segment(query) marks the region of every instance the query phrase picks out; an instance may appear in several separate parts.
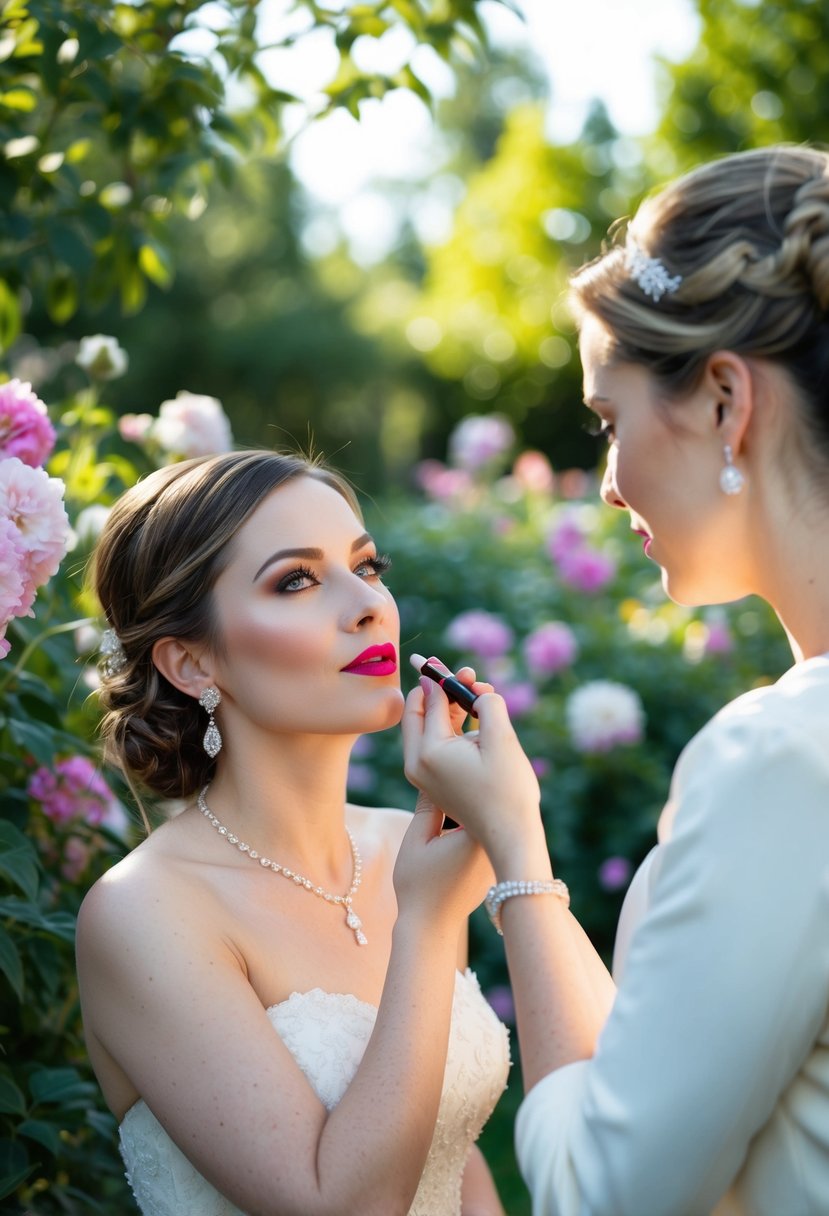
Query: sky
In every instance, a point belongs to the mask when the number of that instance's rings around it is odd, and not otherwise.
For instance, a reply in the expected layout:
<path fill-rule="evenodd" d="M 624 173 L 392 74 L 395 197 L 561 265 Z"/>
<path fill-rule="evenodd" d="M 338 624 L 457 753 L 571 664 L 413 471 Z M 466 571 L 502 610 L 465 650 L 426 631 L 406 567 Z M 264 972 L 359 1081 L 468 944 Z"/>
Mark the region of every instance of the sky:
<path fill-rule="evenodd" d="M 343 111 L 321 121 L 308 122 L 308 110 L 320 105 L 320 92 L 336 70 L 337 55 L 327 34 L 316 32 L 298 38 L 289 50 L 266 51 L 259 57 L 263 69 L 277 86 L 305 99 L 308 109 L 296 107 L 286 115 L 293 168 L 309 195 L 309 243 L 320 253 L 344 230 L 355 258 L 367 264 L 382 257 L 394 242 L 401 219 L 387 193 L 377 187 L 379 180 L 418 183 L 432 174 L 443 150 L 428 109 L 412 94 L 399 89 L 380 101 L 363 104 L 359 123 Z M 603 99 L 618 130 L 633 136 L 646 133 L 657 121 L 654 55 L 681 60 L 693 49 L 699 29 L 694 0 L 512 0 L 524 20 L 493 0 L 486 0 L 480 9 L 494 44 L 514 49 L 529 48 L 548 73 L 551 97 L 547 129 L 553 142 L 565 142 L 577 136 L 592 98 Z M 380 39 L 359 39 L 352 50 L 359 67 L 392 70 L 412 56 L 412 64 L 438 98 L 452 91 L 452 75 L 430 48 L 415 48 L 405 30 L 392 30 Z M 308 15 L 291 13 L 291 0 L 259 0 L 260 39 L 265 42 L 304 28 Z M 418 206 L 421 239 L 434 243 L 445 235 L 457 199 L 437 192 Z"/>

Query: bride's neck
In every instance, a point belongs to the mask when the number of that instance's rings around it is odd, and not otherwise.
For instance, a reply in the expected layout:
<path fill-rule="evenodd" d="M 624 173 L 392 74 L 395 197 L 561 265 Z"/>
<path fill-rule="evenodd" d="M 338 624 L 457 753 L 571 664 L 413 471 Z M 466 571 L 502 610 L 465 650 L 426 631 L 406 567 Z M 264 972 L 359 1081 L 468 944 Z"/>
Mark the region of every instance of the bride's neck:
<path fill-rule="evenodd" d="M 312 738 L 270 738 L 266 747 L 234 747 L 234 755 L 219 756 L 216 773 L 206 796 L 211 811 L 227 827 L 261 853 L 304 873 L 303 865 L 316 870 L 327 866 L 335 869 L 341 864 L 345 841 L 344 822 L 348 759 L 355 739 L 338 736 L 316 736 Z"/>

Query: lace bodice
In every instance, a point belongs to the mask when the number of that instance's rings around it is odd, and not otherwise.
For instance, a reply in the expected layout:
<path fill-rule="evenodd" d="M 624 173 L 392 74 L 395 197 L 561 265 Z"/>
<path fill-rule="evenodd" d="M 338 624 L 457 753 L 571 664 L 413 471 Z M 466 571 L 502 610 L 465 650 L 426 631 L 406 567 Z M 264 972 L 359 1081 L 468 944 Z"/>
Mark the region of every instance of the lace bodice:
<path fill-rule="evenodd" d="M 457 975 L 445 1077 L 435 1132 L 420 1185 L 408 1216 L 460 1216 L 462 1172 L 468 1153 L 505 1086 L 509 1062 L 508 1034 L 483 997 L 473 972 Z M 322 1103 L 330 1110 L 339 1102 L 357 1070 L 374 1026 L 377 1008 L 350 995 L 316 990 L 292 994 L 287 1000 L 266 1010 L 270 1022 L 297 1062 Z M 120 1126 L 120 1147 L 129 1183 L 143 1216 L 244 1216 L 197 1172 L 167 1134 L 142 1100 L 129 1109 Z"/>

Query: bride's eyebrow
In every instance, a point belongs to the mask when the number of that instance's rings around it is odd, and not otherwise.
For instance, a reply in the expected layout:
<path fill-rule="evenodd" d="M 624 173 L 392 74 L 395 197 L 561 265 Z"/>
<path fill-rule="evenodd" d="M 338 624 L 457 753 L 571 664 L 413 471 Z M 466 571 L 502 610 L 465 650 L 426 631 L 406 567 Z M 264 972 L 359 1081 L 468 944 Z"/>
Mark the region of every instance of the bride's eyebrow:
<path fill-rule="evenodd" d="M 274 563 L 285 558 L 302 558 L 310 560 L 322 560 L 324 556 L 323 550 L 315 547 L 305 547 L 301 548 L 291 548 L 279 550 L 266 559 L 255 575 L 252 581 L 256 582 L 265 570 Z M 351 553 L 355 552 L 368 544 L 373 543 L 373 539 L 368 532 L 364 532 L 351 544 Z"/>

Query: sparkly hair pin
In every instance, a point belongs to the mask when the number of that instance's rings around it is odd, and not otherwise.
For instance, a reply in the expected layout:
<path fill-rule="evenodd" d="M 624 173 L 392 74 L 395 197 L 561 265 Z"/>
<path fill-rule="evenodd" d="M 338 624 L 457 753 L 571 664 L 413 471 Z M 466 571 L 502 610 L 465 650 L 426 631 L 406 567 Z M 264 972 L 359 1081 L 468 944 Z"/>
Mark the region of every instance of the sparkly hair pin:
<path fill-rule="evenodd" d="M 634 240 L 628 240 L 625 258 L 625 264 L 633 280 L 645 294 L 657 302 L 666 294 L 673 294 L 682 282 L 682 275 L 670 276 L 661 259 L 645 254 Z"/>
<path fill-rule="evenodd" d="M 104 673 L 108 678 L 117 675 L 127 665 L 127 659 L 121 641 L 113 627 L 108 627 L 103 632 L 100 639 L 99 652 L 103 659 L 103 667 Z"/>

